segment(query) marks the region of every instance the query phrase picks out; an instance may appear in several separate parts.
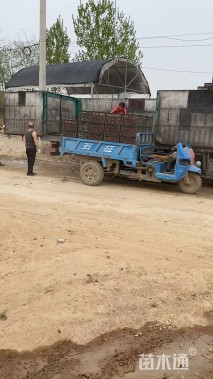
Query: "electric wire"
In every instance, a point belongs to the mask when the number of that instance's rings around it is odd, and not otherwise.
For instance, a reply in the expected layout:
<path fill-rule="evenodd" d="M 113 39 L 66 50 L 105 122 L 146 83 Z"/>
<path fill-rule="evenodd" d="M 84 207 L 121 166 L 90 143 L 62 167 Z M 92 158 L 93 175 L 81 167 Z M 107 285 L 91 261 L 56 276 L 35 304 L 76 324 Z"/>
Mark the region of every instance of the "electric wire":
<path fill-rule="evenodd" d="M 213 74 L 213 71 L 199 71 L 183 70 L 167 69 L 152 67 L 150 67 L 142 66 L 142 69 L 154 70 L 159 71 L 174 72 L 179 73 L 183 73 L 200 74 Z"/>

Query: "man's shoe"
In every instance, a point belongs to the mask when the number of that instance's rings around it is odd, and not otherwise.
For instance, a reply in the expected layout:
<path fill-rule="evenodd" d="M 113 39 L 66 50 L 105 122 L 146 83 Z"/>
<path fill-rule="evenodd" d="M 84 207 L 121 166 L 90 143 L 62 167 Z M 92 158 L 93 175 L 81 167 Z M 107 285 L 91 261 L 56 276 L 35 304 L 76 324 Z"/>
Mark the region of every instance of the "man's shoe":
<path fill-rule="evenodd" d="M 35 176 L 36 174 L 32 172 L 33 173 L 27 173 L 28 176 Z"/>

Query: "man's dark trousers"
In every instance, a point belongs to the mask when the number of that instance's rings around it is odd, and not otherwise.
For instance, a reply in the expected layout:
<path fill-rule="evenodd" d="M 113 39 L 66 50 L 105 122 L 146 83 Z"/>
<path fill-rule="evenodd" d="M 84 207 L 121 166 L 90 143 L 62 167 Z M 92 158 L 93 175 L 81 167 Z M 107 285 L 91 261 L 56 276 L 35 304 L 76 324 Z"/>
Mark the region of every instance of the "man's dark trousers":
<path fill-rule="evenodd" d="M 26 153 L 28 160 L 28 174 L 31 174 L 33 171 L 33 167 L 35 162 L 36 154 L 36 148 L 28 148 L 26 149 Z"/>

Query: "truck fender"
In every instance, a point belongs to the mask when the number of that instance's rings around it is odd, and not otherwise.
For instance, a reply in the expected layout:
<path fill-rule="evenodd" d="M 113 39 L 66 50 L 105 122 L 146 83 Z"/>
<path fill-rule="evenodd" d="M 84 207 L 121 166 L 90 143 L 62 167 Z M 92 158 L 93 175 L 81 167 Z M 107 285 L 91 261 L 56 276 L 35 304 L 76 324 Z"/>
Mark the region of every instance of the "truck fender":
<path fill-rule="evenodd" d="M 189 169 L 188 170 L 188 171 L 196 173 L 201 174 L 201 169 L 197 167 L 194 165 L 190 165 Z"/>

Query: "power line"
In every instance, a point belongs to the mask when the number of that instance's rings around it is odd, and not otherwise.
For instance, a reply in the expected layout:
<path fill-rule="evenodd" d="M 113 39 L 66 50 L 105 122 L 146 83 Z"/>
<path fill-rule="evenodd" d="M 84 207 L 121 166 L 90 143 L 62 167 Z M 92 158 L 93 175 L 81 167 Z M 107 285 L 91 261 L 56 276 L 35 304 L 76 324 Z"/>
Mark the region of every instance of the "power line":
<path fill-rule="evenodd" d="M 139 48 L 144 49 L 162 48 L 180 48 L 197 47 L 206 47 L 213 46 L 213 44 L 191 44 L 187 45 L 165 45 L 147 46 L 139 46 Z M 197 42 L 201 41 L 212 40 L 213 38 L 213 37 L 211 38 L 204 39 L 198 40 L 192 40 L 174 39 L 175 40 L 185 42 Z M 74 42 L 72 42 L 69 44 L 73 47 L 80 47 Z M 173 38 L 169 38 L 167 39 L 171 39 Z"/>
<path fill-rule="evenodd" d="M 139 46 L 139 48 L 144 49 L 162 48 L 180 48 L 197 47 L 206 47 L 213 46 L 213 44 L 195 44 L 191 45 L 166 45 L 150 46 Z"/>
<path fill-rule="evenodd" d="M 146 69 L 160 71 L 172 72 L 183 73 L 201 74 L 212 74 L 213 72 L 213 71 L 196 71 L 186 70 L 182 70 L 166 69 L 156 68 L 152 67 L 148 67 L 142 66 L 142 69 Z"/>
<path fill-rule="evenodd" d="M 142 37 L 136 38 L 137 40 L 148 39 L 157 39 L 173 37 L 189 36 L 204 35 L 213 34 L 213 30 L 212 32 L 196 33 L 183 34 L 179 34 L 163 35 L 154 36 Z"/>
<path fill-rule="evenodd" d="M 19 49 L 23 50 L 28 48 L 30 49 L 32 47 L 39 46 L 39 44 L 37 43 L 34 44 L 22 46 L 14 46 L 13 48 L 5 46 L 4 47 L 0 47 L 0 51 L 4 51 L 9 52 L 7 51 L 21 50 Z"/>
<path fill-rule="evenodd" d="M 213 39 L 213 37 L 198 39 L 183 39 L 179 38 L 167 37 L 162 37 L 162 39 L 172 40 L 176 41 L 191 42 L 200 42 L 204 41 L 211 40 Z"/>
<path fill-rule="evenodd" d="M 173 37 L 189 36 L 206 35 L 213 34 L 213 30 L 212 32 L 200 33 L 195 33 L 183 34 L 165 35 L 153 36 L 137 37 L 136 40 L 156 39 L 171 39 L 183 41 L 202 41 L 206 40 L 213 39 L 213 37 L 206 38 L 197 40 L 193 39 L 181 39 L 175 38 Z M 75 44 L 78 42 L 76 41 L 71 41 L 71 44 Z"/>

